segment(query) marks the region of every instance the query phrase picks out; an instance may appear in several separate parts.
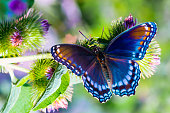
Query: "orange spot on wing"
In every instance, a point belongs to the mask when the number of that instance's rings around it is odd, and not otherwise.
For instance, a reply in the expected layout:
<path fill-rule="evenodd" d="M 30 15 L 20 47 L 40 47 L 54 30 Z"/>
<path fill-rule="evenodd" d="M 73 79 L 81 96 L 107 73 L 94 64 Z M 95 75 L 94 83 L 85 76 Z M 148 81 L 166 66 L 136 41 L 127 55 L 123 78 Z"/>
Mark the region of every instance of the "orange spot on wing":
<path fill-rule="evenodd" d="M 141 40 L 140 45 L 143 45 L 144 42 L 142 41 Z"/>
<path fill-rule="evenodd" d="M 147 33 L 146 31 L 146 36 L 149 36 L 150 34 L 149 30 Z"/>
<path fill-rule="evenodd" d="M 75 63 L 74 65 L 73 63 L 72 66 L 76 67 Z"/>
<path fill-rule="evenodd" d="M 135 37 L 135 39 L 141 39 L 141 36 L 144 36 L 146 32 L 146 31 L 145 27 L 141 27 L 137 28 L 130 33 L 130 36 Z"/>
<path fill-rule="evenodd" d="M 138 47 L 138 51 L 139 50 L 143 47 Z"/>
<path fill-rule="evenodd" d="M 151 29 L 149 26 L 147 29 L 146 36 L 149 36 Z"/>
<path fill-rule="evenodd" d="M 68 63 L 71 64 L 71 60 L 68 60 Z"/>
<path fill-rule="evenodd" d="M 148 27 L 148 31 L 151 31 L 151 29 L 152 28 Z"/>
<path fill-rule="evenodd" d="M 57 52 L 56 50 L 56 54 L 59 54 L 58 50 Z"/>
<path fill-rule="evenodd" d="M 146 40 L 147 37 L 145 37 L 147 36 L 143 37 L 143 40 Z"/>
<path fill-rule="evenodd" d="M 62 58 L 62 55 L 61 54 L 57 55 L 61 58 Z"/>
<path fill-rule="evenodd" d="M 62 58 L 65 60 L 67 60 L 67 58 L 65 57 Z"/>
<path fill-rule="evenodd" d="M 85 78 L 87 76 L 87 72 L 85 72 L 84 74 Z"/>

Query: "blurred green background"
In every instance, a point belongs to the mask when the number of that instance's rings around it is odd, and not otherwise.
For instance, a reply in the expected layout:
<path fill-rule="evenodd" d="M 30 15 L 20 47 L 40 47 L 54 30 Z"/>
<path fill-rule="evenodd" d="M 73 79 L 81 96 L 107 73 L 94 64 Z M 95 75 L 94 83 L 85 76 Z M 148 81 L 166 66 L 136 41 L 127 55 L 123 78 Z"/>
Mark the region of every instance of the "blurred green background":
<path fill-rule="evenodd" d="M 150 78 L 143 79 L 142 77 L 136 90 L 136 95 L 128 97 L 119 97 L 113 95 L 111 100 L 104 104 L 101 104 L 86 91 L 82 84 L 74 85 L 74 92 L 72 102 L 69 102 L 68 108 L 67 110 L 63 109 L 58 110 L 61 113 L 125 113 L 170 113 L 170 75 L 169 77 L 170 69 L 170 11 L 170 0 L 35 0 L 33 7 L 39 10 L 43 13 L 44 18 L 48 19 L 51 26 L 49 33 L 46 37 L 49 43 L 44 46 L 47 51 L 53 45 L 60 43 L 71 43 L 68 40 L 74 41 L 75 38 L 83 38 L 78 32 L 79 29 L 87 36 L 97 37 L 101 36 L 102 30 L 104 26 L 106 31 L 109 25 L 110 25 L 112 20 L 121 17 L 125 18 L 131 13 L 133 17 L 137 18 L 138 23 L 147 22 L 152 21 L 157 23 L 158 29 L 156 39 L 160 45 L 161 49 L 161 63 L 158 67 L 156 73 Z M 8 74 L 4 74 L 0 73 L 0 108 L 4 103 L 10 90 L 10 80 Z M 7 14 L 4 9 L 0 4 L 0 15 Z"/>

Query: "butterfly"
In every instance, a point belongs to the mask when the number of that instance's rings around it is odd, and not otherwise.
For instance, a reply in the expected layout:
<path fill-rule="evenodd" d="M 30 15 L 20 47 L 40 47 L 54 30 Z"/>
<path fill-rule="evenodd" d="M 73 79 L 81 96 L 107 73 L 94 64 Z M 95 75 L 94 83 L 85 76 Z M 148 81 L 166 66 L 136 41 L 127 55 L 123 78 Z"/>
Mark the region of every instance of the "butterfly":
<path fill-rule="evenodd" d="M 110 42 L 103 52 L 99 47 L 95 46 L 94 45 L 93 50 L 88 50 L 90 49 L 74 44 L 60 44 L 56 45 L 51 48 L 51 53 L 55 60 L 60 63 L 64 65 L 74 73 L 78 76 L 82 76 L 84 86 L 93 97 L 98 98 L 99 102 L 103 103 L 109 100 L 113 94 L 121 96 L 125 95 L 129 96 L 134 95 L 137 86 L 140 79 L 140 75 L 141 71 L 140 72 L 139 64 L 135 60 L 142 60 L 146 53 L 146 51 L 149 46 L 149 44 L 156 33 L 157 27 L 156 23 L 152 22 L 147 22 L 135 26 L 121 33 L 113 39 Z"/>

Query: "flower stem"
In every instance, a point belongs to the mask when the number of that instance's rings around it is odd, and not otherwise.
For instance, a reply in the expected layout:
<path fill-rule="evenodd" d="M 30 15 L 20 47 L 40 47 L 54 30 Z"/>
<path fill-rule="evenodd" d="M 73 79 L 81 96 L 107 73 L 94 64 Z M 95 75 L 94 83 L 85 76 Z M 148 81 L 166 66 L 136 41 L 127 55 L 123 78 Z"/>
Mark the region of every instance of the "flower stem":
<path fill-rule="evenodd" d="M 15 83 L 13 84 L 17 83 L 18 79 L 16 78 L 14 74 L 13 69 L 8 68 L 9 74 L 11 78 L 12 83 Z"/>
<path fill-rule="evenodd" d="M 16 65 L 14 64 L 2 64 L 2 66 L 6 67 L 8 69 L 9 68 L 13 69 L 27 73 L 29 73 L 29 69 L 24 68 Z"/>
<path fill-rule="evenodd" d="M 51 53 L 46 53 L 48 54 L 41 54 L 29 56 L 25 56 L 12 58 L 1 58 L 0 61 L 0 65 L 8 64 L 11 63 L 15 63 L 29 61 L 40 59 L 51 58 L 52 58 Z"/>

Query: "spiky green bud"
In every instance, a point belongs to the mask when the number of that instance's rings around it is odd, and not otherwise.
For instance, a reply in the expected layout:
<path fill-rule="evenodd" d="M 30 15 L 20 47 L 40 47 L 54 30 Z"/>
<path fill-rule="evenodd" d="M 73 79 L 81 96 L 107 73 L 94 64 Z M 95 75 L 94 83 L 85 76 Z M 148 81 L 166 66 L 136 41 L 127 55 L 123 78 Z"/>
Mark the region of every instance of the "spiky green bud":
<path fill-rule="evenodd" d="M 16 19 L 10 20 L 1 21 L 0 24 L 0 56 L 5 57 L 16 56 L 20 55 L 27 50 L 34 50 L 39 48 L 37 47 L 40 47 L 45 40 L 46 39 L 42 36 L 48 31 L 44 31 L 44 23 L 42 23 L 43 20 L 40 13 L 32 9 L 30 9 L 27 11 L 22 15 L 17 17 Z M 49 27 L 48 25 L 47 27 Z"/>

